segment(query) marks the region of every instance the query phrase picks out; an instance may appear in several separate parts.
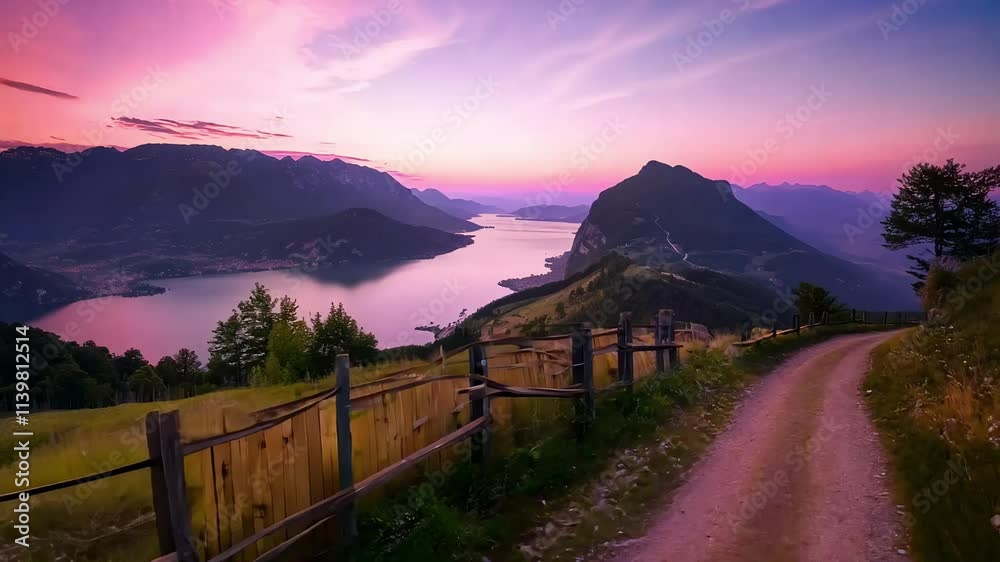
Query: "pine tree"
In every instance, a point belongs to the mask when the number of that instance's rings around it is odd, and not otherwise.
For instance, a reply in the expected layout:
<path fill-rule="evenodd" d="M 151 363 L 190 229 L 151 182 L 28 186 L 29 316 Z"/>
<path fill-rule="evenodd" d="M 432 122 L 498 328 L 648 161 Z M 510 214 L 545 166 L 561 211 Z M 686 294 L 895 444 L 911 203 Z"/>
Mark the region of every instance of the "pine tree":
<path fill-rule="evenodd" d="M 224 384 L 228 383 L 238 385 L 246 384 L 250 368 L 247 363 L 248 352 L 245 337 L 245 333 L 240 314 L 234 311 L 227 320 L 218 322 L 216 327 L 213 331 L 213 336 L 209 343 L 210 358 L 209 363 L 209 370 L 215 384 Z"/>
<path fill-rule="evenodd" d="M 913 285 L 918 290 L 923 287 L 927 272 L 933 263 L 945 257 L 953 257 L 964 260 L 983 254 L 996 245 L 1000 234 L 1000 212 L 995 201 L 989 198 L 990 191 L 1000 186 L 1000 166 L 973 173 L 963 172 L 965 166 L 949 159 L 946 165 L 918 164 L 898 180 L 900 187 L 892 202 L 890 212 L 883 222 L 885 247 L 895 250 L 926 244 L 931 244 L 930 255 L 907 255 L 915 264 L 908 272 L 919 280 Z"/>
<path fill-rule="evenodd" d="M 248 299 L 237 304 L 246 353 L 244 359 L 248 369 L 262 366 L 267 354 L 267 343 L 269 335 L 274 325 L 275 317 L 274 310 L 277 300 L 272 298 L 267 288 L 259 283 L 256 283 Z"/>
<path fill-rule="evenodd" d="M 811 314 L 814 319 L 819 320 L 826 314 L 832 315 L 844 309 L 840 302 L 824 288 L 803 281 L 797 288 L 793 289 L 794 304 L 798 311 L 802 322 L 807 322 Z"/>

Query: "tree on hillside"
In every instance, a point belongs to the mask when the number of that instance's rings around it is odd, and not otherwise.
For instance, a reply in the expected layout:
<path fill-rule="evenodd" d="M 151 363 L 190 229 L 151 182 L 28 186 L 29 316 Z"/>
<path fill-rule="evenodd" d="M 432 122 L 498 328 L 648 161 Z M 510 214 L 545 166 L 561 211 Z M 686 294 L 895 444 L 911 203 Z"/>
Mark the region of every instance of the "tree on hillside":
<path fill-rule="evenodd" d="M 147 364 L 134 372 L 129 379 L 129 387 L 135 394 L 137 400 L 141 402 L 156 400 L 165 389 L 165 385 L 156 373 L 153 367 Z"/>
<path fill-rule="evenodd" d="M 918 290 L 923 287 L 928 271 L 933 264 L 946 256 L 966 260 L 985 253 L 996 245 L 1000 236 L 1000 210 L 989 196 L 992 189 L 1000 188 L 1000 165 L 977 172 L 964 172 L 965 165 L 950 159 L 942 166 L 924 163 L 915 166 L 898 180 L 900 186 L 892 201 L 889 215 L 883 220 L 885 247 L 898 250 L 918 245 L 931 244 L 930 255 L 906 255 L 915 263 L 909 273 L 918 279 L 913 285 Z"/>
<path fill-rule="evenodd" d="M 375 360 L 377 353 L 377 341 L 373 334 L 364 331 L 339 302 L 336 306 L 332 303 L 326 320 L 318 312 L 312 319 L 312 339 L 309 351 L 309 368 L 312 373 L 319 375 L 329 372 L 332 368 L 337 354 L 346 353 L 350 355 L 352 362 L 361 363 Z"/>
<path fill-rule="evenodd" d="M 186 348 L 181 348 L 173 357 L 174 361 L 176 365 L 178 378 L 182 385 L 189 384 L 195 385 L 200 384 L 204 371 L 201 360 L 197 356 L 196 352 Z"/>
<path fill-rule="evenodd" d="M 114 365 L 119 376 L 125 380 L 129 379 L 134 372 L 140 368 L 150 364 L 138 349 L 130 348 L 123 355 L 114 357 Z"/>
<path fill-rule="evenodd" d="M 268 339 L 268 353 L 263 366 L 255 368 L 251 376 L 253 385 L 289 383 L 306 378 L 308 370 L 308 354 L 312 337 L 309 327 L 304 320 L 298 319 L 295 315 L 297 308 L 294 301 L 286 297 L 281 300 L 283 305 L 290 301 L 291 306 L 287 307 L 282 306 L 282 310 L 291 314 L 279 313 Z"/>
<path fill-rule="evenodd" d="M 227 384 L 242 385 L 247 383 L 250 369 L 247 365 L 248 348 L 239 313 L 235 311 L 224 321 L 219 321 L 209 342 L 210 357 L 209 362 L 209 371 L 211 382 L 220 385 Z"/>
<path fill-rule="evenodd" d="M 157 375 L 168 389 L 173 389 L 178 387 L 180 381 L 176 362 L 172 356 L 163 356 L 157 363 L 155 367 L 155 371 Z"/>
<path fill-rule="evenodd" d="M 793 301 L 800 314 L 800 321 L 807 322 L 811 313 L 817 321 L 825 314 L 832 315 L 845 309 L 832 294 L 828 292 L 825 288 L 802 281 L 797 288 L 793 289 Z"/>
<path fill-rule="evenodd" d="M 246 353 L 244 359 L 248 370 L 263 365 L 267 352 L 267 342 L 275 321 L 275 314 L 274 309 L 277 303 L 276 299 L 272 298 L 268 289 L 260 283 L 256 283 L 248 299 L 240 302 L 237 306 Z"/>

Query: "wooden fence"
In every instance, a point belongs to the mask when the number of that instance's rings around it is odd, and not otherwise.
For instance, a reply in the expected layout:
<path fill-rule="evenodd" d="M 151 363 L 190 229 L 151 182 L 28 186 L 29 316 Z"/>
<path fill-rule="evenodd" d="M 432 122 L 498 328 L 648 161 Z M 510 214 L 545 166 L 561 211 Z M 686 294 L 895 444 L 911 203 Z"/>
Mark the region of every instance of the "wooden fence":
<path fill-rule="evenodd" d="M 377 496 L 389 482 L 405 483 L 419 461 L 427 473 L 448 473 L 465 458 L 484 463 L 492 450 L 550 425 L 559 407 L 557 399 L 573 399 L 577 431 L 584 432 L 593 420 L 597 393 L 631 385 L 637 380 L 680 363 L 672 313 L 663 309 L 651 325 L 632 325 L 630 313 L 622 313 L 618 329 L 593 330 L 582 324 L 566 335 L 532 338 L 514 337 L 476 342 L 443 355 L 442 364 L 452 360 L 468 361 L 467 375 L 416 376 L 405 372 L 351 387 L 348 356 L 338 355 L 334 388 L 253 413 L 250 419 L 222 409 L 215 420 L 196 419 L 197 431 L 185 431 L 179 412 L 151 412 L 145 417 L 148 459 L 101 473 L 29 489 L 31 495 L 41 494 L 148 468 L 161 560 L 195 561 L 274 560 L 293 548 L 329 546 L 331 533 L 350 543 L 356 535 L 355 505 L 361 498 Z M 185 443 L 182 434 L 215 435 Z M 0 503 L 17 499 L 17 493 L 0 495 Z"/>
<path fill-rule="evenodd" d="M 744 326 L 740 334 L 740 341 L 732 344 L 736 347 L 748 347 L 779 336 L 793 333 L 798 334 L 802 331 L 825 325 L 833 325 L 851 323 L 857 323 L 879 325 L 896 325 L 915 324 L 925 321 L 925 314 L 917 312 L 859 311 L 853 308 L 849 313 L 845 310 L 831 318 L 828 312 L 817 318 L 815 314 L 809 314 L 808 324 L 802 325 L 800 314 L 794 314 L 791 329 L 778 330 L 776 324 L 767 329 L 761 330 L 765 334 L 754 337 L 753 329 L 749 326 Z"/>

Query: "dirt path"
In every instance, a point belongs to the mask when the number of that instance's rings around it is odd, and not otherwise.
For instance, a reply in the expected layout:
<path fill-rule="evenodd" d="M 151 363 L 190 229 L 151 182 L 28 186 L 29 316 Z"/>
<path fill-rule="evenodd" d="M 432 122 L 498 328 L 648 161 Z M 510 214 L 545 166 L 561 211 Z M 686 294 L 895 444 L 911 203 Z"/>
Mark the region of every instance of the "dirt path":
<path fill-rule="evenodd" d="M 642 562 L 745 561 L 752 562 L 909 561 L 908 555 L 896 553 L 901 527 L 889 490 L 888 476 L 880 443 L 861 400 L 859 388 L 872 349 L 891 335 L 886 333 L 842 336 L 802 351 L 787 361 L 752 391 L 734 413 L 733 421 L 690 472 L 688 479 L 652 523 L 645 538 L 622 546 L 615 562 Z"/>

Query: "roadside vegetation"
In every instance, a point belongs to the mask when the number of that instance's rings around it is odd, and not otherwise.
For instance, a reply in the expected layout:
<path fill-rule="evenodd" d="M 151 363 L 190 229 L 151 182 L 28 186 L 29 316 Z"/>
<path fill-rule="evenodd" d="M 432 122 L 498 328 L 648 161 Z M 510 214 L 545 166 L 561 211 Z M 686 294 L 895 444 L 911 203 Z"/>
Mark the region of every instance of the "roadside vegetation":
<path fill-rule="evenodd" d="M 677 484 L 680 476 L 724 426 L 733 407 L 745 389 L 795 351 L 837 335 L 886 328 L 873 325 L 846 324 L 822 327 L 765 341 L 736 356 L 726 351 L 736 337 L 729 334 L 691 350 L 680 369 L 638 381 L 632 392 L 618 391 L 600 397 L 595 425 L 579 440 L 573 430 L 573 411 L 569 403 L 553 419 L 541 420 L 528 442 L 497 452 L 485 471 L 467 462 L 446 478 L 439 474 L 415 474 L 413 484 L 366 506 L 361 515 L 358 560 L 377 562 L 424 560 L 453 561 L 575 560 L 598 543 L 626 539 L 633 533 L 640 536 L 649 503 Z"/>
<path fill-rule="evenodd" d="M 923 296 L 931 321 L 926 325 L 885 343 L 873 355 L 873 368 L 864 386 L 867 398 L 895 465 L 899 503 L 906 512 L 903 519 L 909 529 L 915 555 L 924 562 L 1000 560 L 1000 252 L 968 263 L 956 271 L 932 267 L 927 275 Z"/>

